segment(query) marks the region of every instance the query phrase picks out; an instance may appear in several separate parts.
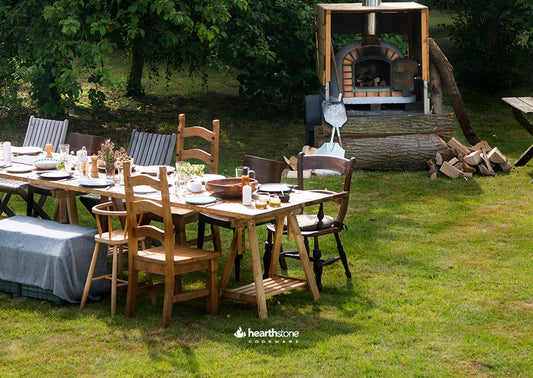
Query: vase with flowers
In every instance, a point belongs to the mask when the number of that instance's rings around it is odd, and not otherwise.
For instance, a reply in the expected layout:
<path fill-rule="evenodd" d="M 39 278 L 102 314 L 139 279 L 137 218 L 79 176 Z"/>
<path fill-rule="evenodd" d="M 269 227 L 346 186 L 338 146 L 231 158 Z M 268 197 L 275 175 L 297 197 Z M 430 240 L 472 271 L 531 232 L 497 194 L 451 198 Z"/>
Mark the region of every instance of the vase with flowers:
<path fill-rule="evenodd" d="M 125 160 L 130 160 L 130 157 L 128 156 L 124 147 L 120 147 L 117 151 L 116 146 L 110 139 L 106 139 L 101 145 L 101 147 L 98 153 L 99 160 L 103 161 L 105 166 L 106 178 L 114 179 L 117 166 L 118 162 L 120 164 Z"/>

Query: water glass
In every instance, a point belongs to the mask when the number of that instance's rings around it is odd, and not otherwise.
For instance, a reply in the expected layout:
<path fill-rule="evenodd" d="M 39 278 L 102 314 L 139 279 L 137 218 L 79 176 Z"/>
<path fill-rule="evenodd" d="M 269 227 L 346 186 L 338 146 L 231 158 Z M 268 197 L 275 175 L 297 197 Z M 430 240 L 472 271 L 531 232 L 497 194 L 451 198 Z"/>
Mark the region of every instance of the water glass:
<path fill-rule="evenodd" d="M 59 157 L 66 160 L 69 156 L 70 145 L 68 144 L 60 144 L 59 147 Z"/>
<path fill-rule="evenodd" d="M 185 196 L 187 189 L 188 176 L 183 172 L 177 171 L 175 173 L 175 186 L 176 195 L 181 198 Z"/>
<path fill-rule="evenodd" d="M 237 167 L 235 170 L 236 177 L 242 177 L 242 171 L 243 171 L 242 167 Z M 250 169 L 248 170 L 249 178 L 254 179 L 255 179 L 255 171 Z"/>

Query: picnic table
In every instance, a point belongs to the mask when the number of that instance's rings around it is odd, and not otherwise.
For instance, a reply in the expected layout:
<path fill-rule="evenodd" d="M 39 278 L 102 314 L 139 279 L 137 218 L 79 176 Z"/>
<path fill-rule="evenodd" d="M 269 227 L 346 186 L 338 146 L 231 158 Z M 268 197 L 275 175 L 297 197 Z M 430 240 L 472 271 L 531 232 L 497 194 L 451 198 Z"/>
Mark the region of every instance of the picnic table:
<path fill-rule="evenodd" d="M 501 99 L 512 107 L 513 114 L 515 118 L 522 127 L 529 133 L 533 136 L 533 97 L 505 97 Z M 526 164 L 533 156 L 533 143 L 517 160 L 514 165 L 517 166 L 522 166 Z"/>
<path fill-rule="evenodd" d="M 308 287 L 314 301 L 318 300 L 320 296 L 312 268 L 296 218 L 296 214 L 304 207 L 318 204 L 335 199 L 341 194 L 335 193 L 322 193 L 295 190 L 291 193 L 290 202 L 281 204 L 278 208 L 269 207 L 265 209 L 257 209 L 252 206 L 244 206 L 239 199 L 235 200 L 227 199 L 206 205 L 190 204 L 183 199 L 172 194 L 171 203 L 173 207 L 181 208 L 229 218 L 236 230 L 235 237 L 243 237 L 248 234 L 254 282 L 238 288 L 227 289 L 229 277 L 233 267 L 236 254 L 235 239 L 225 264 L 220 286 L 220 297 L 257 304 L 259 318 L 267 318 L 266 298 L 281 293 L 301 287 Z M 125 197 L 124 187 L 117 183 L 104 188 L 86 187 L 79 184 L 77 173 L 73 173 L 72 177 L 58 180 L 47 180 L 40 178 L 36 171 L 21 173 L 10 173 L 4 168 L 0 168 L 0 177 L 40 185 L 46 185 L 72 193 L 92 193 L 122 201 Z M 298 249 L 305 278 L 282 276 L 271 272 L 276 272 L 281 248 L 281 238 L 285 217 L 290 227 Z M 269 275 L 267 278 L 263 278 L 259 245 L 256 228 L 256 224 L 263 224 L 270 221 L 275 221 L 277 225 Z M 161 197 L 160 193 L 154 193 L 136 194 L 136 196 L 158 201 Z M 78 218 L 74 215 L 76 202 L 71 200 L 69 212 L 73 214 L 73 220 Z M 170 187 L 169 191 L 174 192 L 174 188 Z"/>

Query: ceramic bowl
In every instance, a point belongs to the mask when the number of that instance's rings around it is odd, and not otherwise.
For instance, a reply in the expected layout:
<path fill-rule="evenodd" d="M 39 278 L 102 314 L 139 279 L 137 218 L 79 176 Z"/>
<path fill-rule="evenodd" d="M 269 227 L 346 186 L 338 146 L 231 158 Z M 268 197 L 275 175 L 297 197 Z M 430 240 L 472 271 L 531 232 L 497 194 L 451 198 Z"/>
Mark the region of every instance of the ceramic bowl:
<path fill-rule="evenodd" d="M 42 159 L 38 159 L 33 162 L 33 165 L 38 169 L 56 169 L 59 162 L 59 159 L 51 158 L 44 158 Z"/>
<path fill-rule="evenodd" d="M 205 183 L 206 190 L 212 193 L 216 196 L 224 198 L 240 198 L 242 194 L 241 178 L 226 178 L 224 179 L 210 180 Z M 252 187 L 252 193 L 257 189 L 258 181 L 254 179 L 250 179 L 250 184 Z"/>

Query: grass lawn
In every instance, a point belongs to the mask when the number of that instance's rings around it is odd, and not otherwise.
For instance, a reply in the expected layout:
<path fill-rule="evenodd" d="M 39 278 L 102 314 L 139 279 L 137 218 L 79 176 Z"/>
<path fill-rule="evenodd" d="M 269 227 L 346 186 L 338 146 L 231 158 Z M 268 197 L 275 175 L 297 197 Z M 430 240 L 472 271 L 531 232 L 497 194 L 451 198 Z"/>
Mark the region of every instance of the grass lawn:
<path fill-rule="evenodd" d="M 125 295 L 118 298 L 117 315 L 111 318 L 109 298 L 87 305 L 81 312 L 75 304 L 57 308 L 45 301 L 16 299 L 0 292 L 0 376 L 273 376 L 533 376 L 533 266 L 532 261 L 533 207 L 531 202 L 533 162 L 499 176 L 428 180 L 424 172 L 355 172 L 343 239 L 353 277 L 348 281 L 340 263 L 324 268 L 322 298 L 314 303 L 308 290 L 295 291 L 268 299 L 268 319 L 258 320 L 256 306 L 223 300 L 216 316 L 206 315 L 204 300 L 193 300 L 174 307 L 171 325 L 166 329 L 161 328 L 161 304 L 152 307 L 149 297 L 139 298 L 135 318 L 124 318 Z M 126 144 L 132 128 L 163 132 L 176 130 L 178 113 L 185 113 L 189 124 L 209 125 L 213 118 L 221 119 L 221 147 L 220 170 L 228 176 L 246 153 L 275 158 L 297 154 L 305 140 L 303 121 L 264 109 L 253 108 L 237 97 L 238 89 L 231 70 L 213 75 L 207 89 L 185 75 L 176 75 L 168 87 L 162 80 L 146 80 L 147 96 L 142 102 L 126 99 L 112 91 L 109 112 L 94 112 L 82 106 L 71 111 L 69 130 L 110 136 Z M 474 130 L 493 147 L 497 146 L 513 163 L 533 140 L 514 120 L 510 108 L 501 101 L 501 96 L 532 95 L 533 87 L 500 93 L 462 93 Z M 12 119 L 0 118 L 0 139 L 21 143 L 31 109 L 26 108 Z M 293 331 L 299 335 L 285 338 L 233 336 L 240 327 L 245 331 Z M 241 270 L 241 282 L 251 282 L 250 258 L 246 253 Z M 330 178 L 313 178 L 315 188 L 331 187 Z M 80 205 L 81 223 L 95 226 L 91 217 Z M 288 261 L 290 274 L 304 275 L 295 261 Z M 323 251 L 335 251 L 334 240 L 322 243 Z M 222 240 L 227 251 L 231 235 L 226 230 Z M 466 144 L 459 125 L 455 136 Z M 264 241 L 267 233 L 261 228 L 259 238 Z"/>

